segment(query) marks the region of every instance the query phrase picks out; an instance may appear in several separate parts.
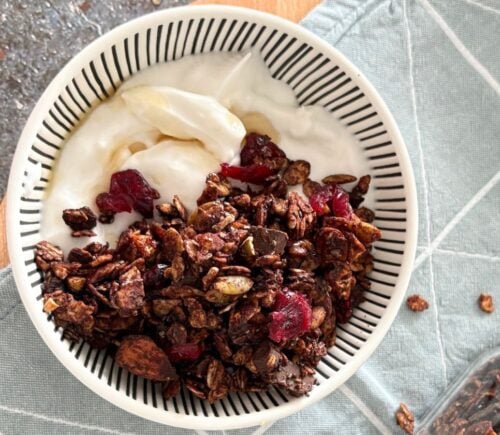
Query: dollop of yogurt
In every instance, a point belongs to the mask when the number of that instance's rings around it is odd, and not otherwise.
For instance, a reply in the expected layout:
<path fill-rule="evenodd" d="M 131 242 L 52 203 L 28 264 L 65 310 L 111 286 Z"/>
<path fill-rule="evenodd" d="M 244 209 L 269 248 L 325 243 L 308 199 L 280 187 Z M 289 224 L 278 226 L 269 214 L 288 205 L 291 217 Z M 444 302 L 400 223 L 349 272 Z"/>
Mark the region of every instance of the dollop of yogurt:
<path fill-rule="evenodd" d="M 63 222 L 61 216 L 64 209 L 88 206 L 98 213 L 94 198 L 100 193 L 108 190 L 111 173 L 125 169 L 137 169 L 161 195 L 160 201 L 171 201 L 174 194 L 178 195 L 189 211 L 193 210 L 204 186 L 206 175 L 210 172 L 217 172 L 221 162 L 239 164 L 239 153 L 242 141 L 247 132 L 256 132 L 269 135 L 285 152 L 290 159 L 303 159 L 311 162 L 311 179 L 318 180 L 335 173 L 349 173 L 359 176 L 367 173 L 367 163 L 355 143 L 354 137 L 323 108 L 314 106 L 299 107 L 291 87 L 272 78 L 261 58 L 255 51 L 241 54 L 213 53 L 191 56 L 149 68 L 126 81 L 112 98 L 96 107 L 64 145 L 44 202 L 41 226 L 41 237 L 58 245 L 67 253 L 72 247 L 87 245 L 91 240 L 115 244 L 122 230 L 141 217 L 136 213 L 119 213 L 113 224 L 98 224 L 95 230 L 97 236 L 91 239 L 71 237 L 71 231 Z"/>

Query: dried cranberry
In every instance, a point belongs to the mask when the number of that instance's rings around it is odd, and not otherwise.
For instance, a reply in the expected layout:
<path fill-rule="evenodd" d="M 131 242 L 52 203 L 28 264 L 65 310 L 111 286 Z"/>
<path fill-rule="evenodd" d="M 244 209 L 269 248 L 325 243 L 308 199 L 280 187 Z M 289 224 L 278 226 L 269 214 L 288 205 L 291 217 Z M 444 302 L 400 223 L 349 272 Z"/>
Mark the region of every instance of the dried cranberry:
<path fill-rule="evenodd" d="M 97 196 L 96 203 L 101 213 L 107 216 L 121 212 L 130 212 L 134 209 L 147 219 L 153 217 L 153 201 L 159 198 L 160 196 L 157 190 L 151 187 L 138 170 L 130 169 L 114 173 L 111 178 L 109 193 L 102 193 Z"/>
<path fill-rule="evenodd" d="M 329 211 L 328 207 L 328 203 L 332 198 L 332 191 L 330 185 L 326 185 L 316 188 L 310 197 L 309 200 L 311 206 L 316 213 L 320 215 L 327 213 Z"/>
<path fill-rule="evenodd" d="M 311 325 L 312 313 L 311 307 L 307 300 L 302 294 L 285 290 L 278 291 L 274 307 L 274 311 L 271 314 L 271 321 L 269 325 L 269 338 L 278 343 L 294 338 L 308 331 Z"/>
<path fill-rule="evenodd" d="M 333 194 L 331 202 L 331 206 L 333 213 L 337 216 L 346 218 L 350 218 L 352 213 L 352 208 L 349 202 L 349 194 L 340 186 L 336 185 Z"/>
<path fill-rule="evenodd" d="M 184 344 L 178 344 L 172 346 L 166 350 L 167 355 L 171 363 L 177 363 L 183 361 L 195 361 L 202 355 L 203 349 L 200 344 L 190 343 L 186 343 Z"/>
<path fill-rule="evenodd" d="M 321 215 L 327 213 L 331 209 L 335 216 L 349 218 L 352 213 L 352 208 L 349 202 L 349 194 L 341 187 L 337 185 L 324 185 L 315 190 L 309 199 L 311 206 L 316 213 Z"/>
<path fill-rule="evenodd" d="M 241 181 L 256 184 L 262 184 L 269 176 L 273 175 L 273 171 L 267 166 L 262 164 L 254 164 L 247 166 L 234 166 L 227 163 L 222 163 L 220 173 L 224 176 L 230 178 L 236 179 Z"/>
<path fill-rule="evenodd" d="M 241 166 L 248 166 L 256 164 L 263 164 L 267 166 L 275 172 L 282 168 L 287 162 L 286 154 L 274 143 L 271 140 L 268 136 L 255 133 L 249 133 L 245 138 L 245 144 L 240 152 L 241 162 Z"/>
<path fill-rule="evenodd" d="M 99 209 L 105 216 L 109 216 L 116 213 L 123 212 L 131 212 L 133 208 L 131 203 L 127 198 L 123 196 L 119 196 L 104 192 L 99 194 L 96 198 L 96 203 Z"/>
<path fill-rule="evenodd" d="M 146 270 L 143 277 L 144 286 L 146 290 L 155 290 L 160 289 L 168 285 L 168 281 L 164 275 L 164 271 L 168 266 L 164 264 L 158 264 Z"/>

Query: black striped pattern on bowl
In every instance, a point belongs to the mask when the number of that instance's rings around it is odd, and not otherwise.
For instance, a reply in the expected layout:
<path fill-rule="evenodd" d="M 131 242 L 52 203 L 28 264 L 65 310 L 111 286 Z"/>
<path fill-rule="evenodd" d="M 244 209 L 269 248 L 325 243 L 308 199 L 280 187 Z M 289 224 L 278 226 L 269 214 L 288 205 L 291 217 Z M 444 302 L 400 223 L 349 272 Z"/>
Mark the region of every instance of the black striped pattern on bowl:
<path fill-rule="evenodd" d="M 343 70 L 332 55 L 324 53 L 294 36 L 271 26 L 238 18 L 224 18 L 208 16 L 167 22 L 138 31 L 110 46 L 82 67 L 74 77 L 68 77 L 38 130 L 25 165 L 24 179 L 19 179 L 19 183 L 24 183 L 30 167 L 40 162 L 43 175 L 29 198 L 20 197 L 19 219 L 21 244 L 19 248 L 32 289 L 32 297 L 37 299 L 42 314 L 40 277 L 33 259 L 33 247 L 40 240 L 39 230 L 44 191 L 47 187 L 58 154 L 71 132 L 93 107 L 113 94 L 124 80 L 151 65 L 174 60 L 187 55 L 218 51 L 239 51 L 257 47 L 273 77 L 290 85 L 302 105 L 322 105 L 358 139 L 358 145 L 368 160 L 372 177 L 377 225 L 383 230 L 383 239 L 374 247 L 375 267 L 369 277 L 373 288 L 365 293 L 366 299 L 354 312 L 354 316 L 348 324 L 338 326 L 337 343 L 322 360 L 317 370 L 317 381 L 322 384 L 335 377 L 337 372 L 348 366 L 376 329 L 395 291 L 407 239 L 407 202 L 400 159 L 382 118 L 358 84 L 356 78 Z M 166 410 L 171 413 L 196 416 L 221 417 L 258 413 L 278 407 L 293 399 L 275 389 L 263 393 L 233 394 L 214 404 L 202 401 L 185 390 L 176 398 L 164 400 L 159 386 L 130 374 L 117 366 L 105 350 L 94 350 L 84 343 L 75 344 L 63 341 L 61 331 L 56 328 L 53 333 L 60 335 L 65 351 L 71 353 L 85 369 L 110 387 L 148 406 Z M 53 327 L 47 317 L 48 327 Z"/>

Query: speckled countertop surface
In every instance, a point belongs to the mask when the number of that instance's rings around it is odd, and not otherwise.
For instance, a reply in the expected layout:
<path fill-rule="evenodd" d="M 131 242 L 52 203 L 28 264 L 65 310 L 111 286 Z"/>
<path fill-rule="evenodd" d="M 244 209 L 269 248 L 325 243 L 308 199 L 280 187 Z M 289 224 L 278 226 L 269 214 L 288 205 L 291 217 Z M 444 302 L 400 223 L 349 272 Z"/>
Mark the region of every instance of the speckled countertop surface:
<path fill-rule="evenodd" d="M 188 4 L 189 0 L 62 0 L 0 0 L 0 184 L 0 198 L 5 193 L 10 165 L 16 144 L 25 122 L 40 95 L 62 66 L 91 41 L 116 26 L 131 19 L 159 9 Z"/>

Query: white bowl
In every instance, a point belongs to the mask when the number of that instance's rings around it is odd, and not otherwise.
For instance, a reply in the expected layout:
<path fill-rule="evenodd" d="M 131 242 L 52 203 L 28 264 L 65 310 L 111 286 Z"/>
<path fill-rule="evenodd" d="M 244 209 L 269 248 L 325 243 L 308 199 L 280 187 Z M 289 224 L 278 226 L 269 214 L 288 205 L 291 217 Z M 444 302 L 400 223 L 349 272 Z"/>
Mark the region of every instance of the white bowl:
<path fill-rule="evenodd" d="M 215 6 L 187 6 L 150 14 L 122 25 L 93 42 L 66 65 L 43 93 L 27 122 L 18 144 L 9 179 L 7 213 L 7 230 L 10 259 L 21 298 L 38 332 L 58 359 L 82 382 L 99 395 L 127 411 L 157 422 L 192 429 L 231 429 L 253 426 L 284 417 L 318 401 L 344 383 L 373 352 L 387 332 L 399 309 L 410 277 L 416 244 L 417 226 L 417 206 L 413 174 L 403 140 L 385 104 L 364 76 L 338 51 L 308 31 L 292 23 L 274 16 L 242 8 Z M 41 279 L 33 260 L 33 247 L 40 240 L 39 230 L 44 192 L 61 146 L 83 116 L 108 95 L 127 77 L 151 65 L 195 53 L 211 51 L 237 51 L 246 49 L 253 45 L 258 47 L 273 76 L 291 85 L 300 103 L 324 105 L 358 139 L 357 144 L 369 160 L 377 224 L 383 231 L 383 239 L 374 246 L 375 268 L 371 275 L 372 287 L 348 324 L 339 326 L 337 343 L 322 360 L 317 370 L 317 384 L 308 397 L 291 398 L 276 390 L 265 393 L 234 394 L 212 405 L 183 391 L 179 397 L 164 401 L 159 388 L 118 368 L 105 351 L 94 350 L 84 343 L 76 345 L 62 339 L 61 333 L 42 310 Z M 27 185 L 34 183 L 34 192 L 27 198 L 23 197 Z"/>

